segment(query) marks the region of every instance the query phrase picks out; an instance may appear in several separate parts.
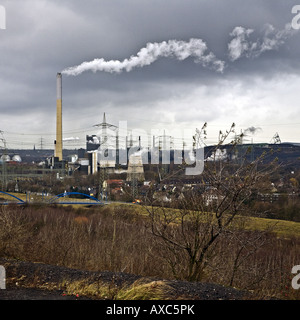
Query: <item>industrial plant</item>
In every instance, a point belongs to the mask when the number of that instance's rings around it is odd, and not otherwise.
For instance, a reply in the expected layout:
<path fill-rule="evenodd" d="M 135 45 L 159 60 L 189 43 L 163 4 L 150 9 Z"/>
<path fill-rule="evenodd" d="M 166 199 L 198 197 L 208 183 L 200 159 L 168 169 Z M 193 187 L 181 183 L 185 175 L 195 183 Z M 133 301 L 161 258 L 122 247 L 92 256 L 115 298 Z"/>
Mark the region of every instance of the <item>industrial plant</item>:
<path fill-rule="evenodd" d="M 48 176 L 54 176 L 55 180 L 60 181 L 74 176 L 91 177 L 97 177 L 89 188 L 91 194 L 97 194 L 98 198 L 104 199 L 108 197 L 108 190 L 112 194 L 124 193 L 126 186 L 133 199 L 138 198 L 141 193 L 151 185 L 169 185 L 173 187 L 177 185 L 179 181 L 187 186 L 197 185 L 200 180 L 198 173 L 188 175 L 177 169 L 183 166 L 194 168 L 198 161 L 210 161 L 211 158 L 235 162 L 239 162 L 239 155 L 246 155 L 251 162 L 265 150 L 281 150 L 275 154 L 281 161 L 292 164 L 293 171 L 299 166 L 300 152 L 300 145 L 292 143 L 282 143 L 277 132 L 270 143 L 252 144 L 244 144 L 241 138 L 233 152 L 232 145 L 221 145 L 217 154 L 212 154 L 215 146 L 200 145 L 195 143 L 195 137 L 191 135 L 190 140 L 194 143 L 192 148 L 188 149 L 183 142 L 182 148 L 175 148 L 172 142 L 173 137 L 164 134 L 159 136 L 150 136 L 146 146 L 141 143 L 141 136 L 134 137 L 127 131 L 122 130 L 122 136 L 119 127 L 107 121 L 105 111 L 101 122 L 92 126 L 98 130 L 97 134 L 86 134 L 85 148 L 73 149 L 63 148 L 63 113 L 62 74 L 57 72 L 56 81 L 56 138 L 53 144 L 53 149 L 40 149 L 35 147 L 31 150 L 8 150 L 5 134 L 1 131 L 0 146 L 0 176 L 2 190 L 15 189 L 11 191 L 21 190 L 20 185 L 31 179 L 43 179 Z M 199 148 L 203 149 L 203 158 L 199 159 L 195 157 Z"/>

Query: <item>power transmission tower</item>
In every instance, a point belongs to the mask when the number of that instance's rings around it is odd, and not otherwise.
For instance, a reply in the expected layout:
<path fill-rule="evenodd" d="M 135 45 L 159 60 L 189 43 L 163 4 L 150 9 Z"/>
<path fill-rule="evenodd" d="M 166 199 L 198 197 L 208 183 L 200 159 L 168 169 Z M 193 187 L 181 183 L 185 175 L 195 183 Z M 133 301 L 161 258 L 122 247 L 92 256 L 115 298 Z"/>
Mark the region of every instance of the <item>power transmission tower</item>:
<path fill-rule="evenodd" d="M 166 136 L 165 130 L 163 136 L 159 136 L 159 157 L 161 157 L 161 170 L 159 165 L 158 167 L 158 172 L 160 181 L 164 179 L 167 175 L 169 173 L 170 161 L 172 145 L 172 136 Z M 161 139 L 162 137 L 162 141 L 161 143 Z"/>
<path fill-rule="evenodd" d="M 99 194 L 98 196 L 99 200 L 103 200 L 104 187 L 104 182 L 107 180 L 108 176 L 107 170 L 108 164 L 107 157 L 109 153 L 110 143 L 108 134 L 107 129 L 113 130 L 115 131 L 117 130 L 117 126 L 110 124 L 106 122 L 106 118 L 105 111 L 103 115 L 103 119 L 102 123 L 100 123 L 93 126 L 96 127 L 100 128 L 99 132 L 100 144 L 99 150 L 101 156 L 99 161 L 100 166 L 99 181 Z M 116 135 L 116 143 L 118 143 L 117 139 L 119 138 Z"/>
<path fill-rule="evenodd" d="M 44 140 L 41 136 L 40 143 L 40 149 L 43 150 Z"/>
<path fill-rule="evenodd" d="M 271 141 L 271 143 L 276 144 L 281 144 L 281 140 L 278 133 L 276 132 Z"/>
<path fill-rule="evenodd" d="M 0 138 L 0 141 L 2 141 L 4 145 L 2 159 L 2 190 L 5 190 L 6 192 L 7 186 L 7 169 L 6 165 L 7 155 L 7 150 L 6 141 L 3 135 L 3 131 L 0 131 L 2 138 Z"/>
<path fill-rule="evenodd" d="M 132 168 L 132 182 L 131 187 L 133 202 L 137 197 L 138 193 L 137 180 L 136 168 L 136 164 L 134 164 Z"/>
<path fill-rule="evenodd" d="M 103 200 L 104 196 L 104 183 L 107 179 L 107 172 L 105 167 L 101 167 L 100 165 L 99 178 L 99 191 L 98 198 L 99 200 Z"/>

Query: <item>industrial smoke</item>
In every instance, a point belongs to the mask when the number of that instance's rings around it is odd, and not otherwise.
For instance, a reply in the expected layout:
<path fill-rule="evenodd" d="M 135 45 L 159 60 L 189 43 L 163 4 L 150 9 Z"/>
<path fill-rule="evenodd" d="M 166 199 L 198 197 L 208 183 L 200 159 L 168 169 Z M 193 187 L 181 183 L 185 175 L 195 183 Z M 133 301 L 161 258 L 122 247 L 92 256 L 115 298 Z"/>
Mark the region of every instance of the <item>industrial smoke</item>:
<path fill-rule="evenodd" d="M 234 28 L 230 35 L 234 38 L 229 42 L 228 47 L 228 55 L 230 60 L 234 61 L 242 57 L 251 58 L 255 58 L 259 56 L 264 52 L 272 50 L 277 50 L 288 39 L 298 32 L 298 30 L 293 29 L 288 22 L 282 30 L 277 30 L 274 26 L 270 24 L 266 24 L 264 30 L 262 37 L 255 40 L 250 39 L 251 35 L 253 35 L 254 30 L 249 28 L 247 29 L 243 27 L 239 26 Z"/>
<path fill-rule="evenodd" d="M 125 70 L 129 73 L 133 68 L 146 66 L 155 62 L 159 57 L 174 57 L 179 60 L 184 60 L 190 57 L 194 58 L 194 62 L 213 69 L 219 72 L 223 72 L 225 65 L 225 63 L 217 58 L 213 53 L 209 51 L 207 46 L 204 40 L 192 38 L 188 42 L 175 40 L 164 41 L 159 43 L 149 43 L 136 54 L 136 55 L 122 61 L 116 60 L 112 60 L 106 61 L 102 58 L 93 60 L 88 62 L 84 62 L 77 66 L 68 68 L 62 71 L 63 74 L 76 76 L 85 71 L 94 71 L 92 72 L 102 71 L 112 73 L 120 73 Z"/>
<path fill-rule="evenodd" d="M 102 58 L 95 59 L 91 61 L 87 61 L 75 66 L 63 70 L 62 74 L 76 76 L 86 71 L 91 71 L 95 72 L 100 71 L 112 73 L 120 73 L 124 71 L 130 72 L 134 68 L 147 66 L 152 64 L 161 57 L 170 58 L 175 58 L 181 61 L 190 57 L 194 58 L 194 62 L 221 73 L 223 72 L 226 66 L 225 61 L 218 59 L 213 52 L 209 50 L 205 42 L 201 39 L 192 38 L 188 41 L 171 40 L 160 42 L 148 43 L 134 56 L 127 58 L 122 61 L 118 60 L 106 60 Z M 249 39 L 254 33 L 253 29 L 236 26 L 230 34 L 232 39 L 228 44 L 228 59 L 233 62 L 243 57 L 250 58 L 255 58 L 259 56 L 264 52 L 277 49 L 298 31 L 291 28 L 291 24 L 289 23 L 280 31 L 270 24 L 266 24 L 263 32 L 261 36 L 255 40 Z"/>
<path fill-rule="evenodd" d="M 253 135 L 257 133 L 258 132 L 262 131 L 263 130 L 259 127 L 256 127 L 252 126 L 248 128 L 244 131 L 244 134 L 251 134 Z"/>

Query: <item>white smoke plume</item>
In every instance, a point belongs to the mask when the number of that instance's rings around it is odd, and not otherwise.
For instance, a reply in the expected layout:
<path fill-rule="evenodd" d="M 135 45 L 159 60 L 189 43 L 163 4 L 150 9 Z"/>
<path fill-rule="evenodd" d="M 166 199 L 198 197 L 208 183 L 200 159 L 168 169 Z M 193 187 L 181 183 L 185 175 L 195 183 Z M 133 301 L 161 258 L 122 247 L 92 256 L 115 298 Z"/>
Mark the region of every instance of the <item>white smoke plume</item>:
<path fill-rule="evenodd" d="M 120 73 L 125 70 L 129 73 L 133 68 L 146 66 L 155 62 L 159 57 L 174 57 L 179 60 L 184 60 L 190 57 L 194 58 L 195 63 L 200 63 L 202 66 L 214 69 L 218 72 L 223 72 L 225 66 L 225 62 L 218 59 L 216 57 L 213 53 L 209 51 L 205 42 L 200 39 L 191 38 L 188 42 L 175 40 L 164 41 L 159 43 L 149 43 L 136 54 L 136 56 L 132 56 L 128 59 L 124 59 L 123 61 L 113 60 L 106 61 L 102 58 L 93 60 L 88 62 L 84 62 L 77 66 L 68 68 L 62 71 L 63 74 L 76 76 L 85 71 L 94 71 L 92 72 L 102 71 L 112 73 Z"/>
<path fill-rule="evenodd" d="M 263 130 L 259 127 L 256 127 L 252 126 L 248 128 L 244 131 L 244 134 L 251 134 L 253 135 Z"/>
<path fill-rule="evenodd" d="M 293 29 L 290 23 L 285 25 L 284 29 L 280 30 L 275 29 L 271 24 L 267 24 L 265 27 L 264 33 L 261 39 L 257 39 L 256 41 L 251 41 L 250 36 L 254 30 L 252 29 L 247 29 L 243 27 L 235 27 L 231 33 L 230 36 L 234 37 L 228 45 L 228 54 L 231 61 L 234 61 L 244 56 L 248 58 L 256 58 L 261 54 L 266 51 L 273 50 L 277 50 L 280 46 L 284 44 L 286 40 L 295 34 L 298 30 Z"/>
<path fill-rule="evenodd" d="M 65 142 L 69 142 L 78 141 L 81 139 L 78 137 L 67 137 L 69 138 L 64 138 L 63 141 Z"/>

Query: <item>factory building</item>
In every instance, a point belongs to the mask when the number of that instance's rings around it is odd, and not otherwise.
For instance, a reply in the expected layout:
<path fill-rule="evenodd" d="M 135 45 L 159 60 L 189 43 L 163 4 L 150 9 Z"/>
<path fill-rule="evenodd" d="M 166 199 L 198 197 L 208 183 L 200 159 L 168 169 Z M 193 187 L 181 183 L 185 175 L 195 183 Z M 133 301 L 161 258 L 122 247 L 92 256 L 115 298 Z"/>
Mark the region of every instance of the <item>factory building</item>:
<path fill-rule="evenodd" d="M 126 181 L 131 182 L 135 181 L 142 182 L 145 180 L 144 174 L 144 170 L 143 166 L 142 157 L 140 154 L 133 154 L 129 156 L 129 161 L 127 175 Z"/>

